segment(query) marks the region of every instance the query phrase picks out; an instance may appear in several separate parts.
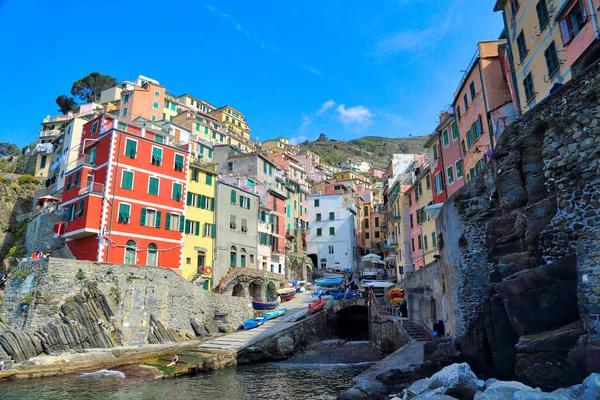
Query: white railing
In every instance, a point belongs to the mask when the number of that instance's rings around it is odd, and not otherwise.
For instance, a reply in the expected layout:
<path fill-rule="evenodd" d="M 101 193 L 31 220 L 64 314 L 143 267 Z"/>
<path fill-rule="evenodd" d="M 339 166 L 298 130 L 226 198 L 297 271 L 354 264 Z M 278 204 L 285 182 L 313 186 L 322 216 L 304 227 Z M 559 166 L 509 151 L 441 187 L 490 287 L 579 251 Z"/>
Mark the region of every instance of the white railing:
<path fill-rule="evenodd" d="M 99 194 L 103 194 L 104 192 L 105 185 L 103 184 L 91 182 L 87 183 L 83 186 L 81 188 L 78 193 L 79 196 L 81 196 L 88 193 Z"/>

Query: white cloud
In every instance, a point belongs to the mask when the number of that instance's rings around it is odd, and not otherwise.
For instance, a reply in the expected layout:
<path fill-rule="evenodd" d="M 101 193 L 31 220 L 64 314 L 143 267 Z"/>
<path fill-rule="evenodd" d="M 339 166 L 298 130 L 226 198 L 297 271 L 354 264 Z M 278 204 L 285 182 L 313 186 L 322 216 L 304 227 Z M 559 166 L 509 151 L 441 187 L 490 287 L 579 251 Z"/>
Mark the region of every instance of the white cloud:
<path fill-rule="evenodd" d="M 374 114 L 366 107 L 361 105 L 347 108 L 344 104 L 340 104 L 336 109 L 340 120 L 342 123 L 350 125 L 354 124 L 359 125 L 369 125 Z"/>
<path fill-rule="evenodd" d="M 330 99 L 322 104 L 322 105 L 316 112 L 317 115 L 321 115 L 325 113 L 328 110 L 332 108 L 336 105 L 336 102 Z"/>
<path fill-rule="evenodd" d="M 312 118 L 308 115 L 304 114 L 302 114 L 302 121 L 300 127 L 298 128 L 298 132 L 304 132 L 312 122 Z"/>
<path fill-rule="evenodd" d="M 305 136 L 301 135 L 302 136 L 293 137 L 290 139 L 290 143 L 296 145 L 300 144 L 309 139 Z"/>
<path fill-rule="evenodd" d="M 320 71 L 315 68 L 310 66 L 302 65 L 302 68 L 320 77 L 322 77 L 322 75 Z"/>
<path fill-rule="evenodd" d="M 233 19 L 230 15 L 219 10 L 214 7 L 214 6 L 206 4 L 202 5 L 208 10 L 225 19 L 231 24 L 240 32 L 244 34 L 245 36 L 250 37 L 250 33 L 246 30 L 244 29 L 242 25 Z"/>

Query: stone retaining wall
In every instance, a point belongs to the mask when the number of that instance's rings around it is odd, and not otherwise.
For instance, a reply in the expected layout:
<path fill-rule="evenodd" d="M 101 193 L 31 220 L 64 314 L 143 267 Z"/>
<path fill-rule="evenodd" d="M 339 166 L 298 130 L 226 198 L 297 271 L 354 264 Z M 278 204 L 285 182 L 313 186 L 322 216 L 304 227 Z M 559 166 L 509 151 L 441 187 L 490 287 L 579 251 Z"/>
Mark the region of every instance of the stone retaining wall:
<path fill-rule="evenodd" d="M 404 289 L 408 308 L 408 317 L 411 321 L 423 323 L 431 331 L 433 331 L 433 323 L 437 320 L 443 320 L 445 306 L 443 270 L 441 263 L 434 262 L 410 274 L 405 278 L 396 286 Z"/>

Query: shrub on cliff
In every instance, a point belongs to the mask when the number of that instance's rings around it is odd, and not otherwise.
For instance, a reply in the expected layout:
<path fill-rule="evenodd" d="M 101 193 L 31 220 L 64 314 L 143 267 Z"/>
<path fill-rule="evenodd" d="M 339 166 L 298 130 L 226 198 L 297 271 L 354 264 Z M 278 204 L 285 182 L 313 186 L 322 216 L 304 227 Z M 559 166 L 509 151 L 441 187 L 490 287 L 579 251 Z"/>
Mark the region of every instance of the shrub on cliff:
<path fill-rule="evenodd" d="M 19 176 L 18 181 L 19 185 L 24 186 L 22 185 L 31 184 L 38 184 L 39 182 L 39 180 L 35 177 L 29 174 L 26 174 Z"/>

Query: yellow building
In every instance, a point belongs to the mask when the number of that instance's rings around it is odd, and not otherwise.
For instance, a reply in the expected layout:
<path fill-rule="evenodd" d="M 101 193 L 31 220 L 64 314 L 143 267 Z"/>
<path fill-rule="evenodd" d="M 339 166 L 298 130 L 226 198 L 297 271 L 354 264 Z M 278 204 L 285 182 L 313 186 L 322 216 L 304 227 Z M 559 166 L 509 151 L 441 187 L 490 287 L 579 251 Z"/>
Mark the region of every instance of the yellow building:
<path fill-rule="evenodd" d="M 215 202 L 218 173 L 213 170 L 205 168 L 200 165 L 192 163 L 189 170 L 186 204 L 186 221 L 184 231 L 184 256 L 182 272 L 182 276 L 189 280 L 204 279 L 204 288 L 210 291 L 213 271 L 215 254 L 214 250 L 216 234 Z"/>
<path fill-rule="evenodd" d="M 420 195 L 418 199 L 419 209 L 420 211 L 417 215 L 417 223 L 421 225 L 421 231 L 423 251 L 423 265 L 427 265 L 435 260 L 434 256 L 439 254 L 439 250 L 437 245 L 436 228 L 435 219 L 431 218 L 424 209 L 428 206 L 433 205 L 433 193 L 431 185 L 431 173 L 425 173 L 417 180 L 417 186 L 425 188 L 422 192 L 419 190 Z"/>
<path fill-rule="evenodd" d="M 250 140 L 250 130 L 243 114 L 235 109 L 231 107 L 226 105 L 210 112 L 211 115 L 221 122 L 228 128 L 234 132 L 241 135 L 245 139 Z"/>
<path fill-rule="evenodd" d="M 493 11 L 502 11 L 504 19 L 508 44 L 509 61 L 512 61 L 513 77 L 517 87 L 517 102 L 522 113 L 527 111 L 549 95 L 551 88 L 557 83 L 563 83 L 571 79 L 571 67 L 565 62 L 563 43 L 558 21 L 555 20 L 556 1 L 542 0 L 535 2 L 523 0 L 497 0 Z"/>

